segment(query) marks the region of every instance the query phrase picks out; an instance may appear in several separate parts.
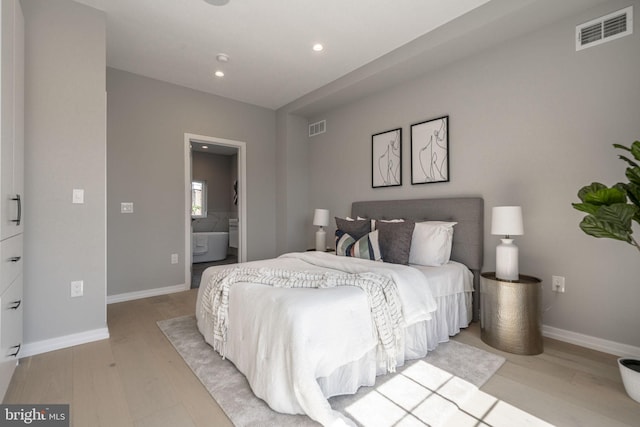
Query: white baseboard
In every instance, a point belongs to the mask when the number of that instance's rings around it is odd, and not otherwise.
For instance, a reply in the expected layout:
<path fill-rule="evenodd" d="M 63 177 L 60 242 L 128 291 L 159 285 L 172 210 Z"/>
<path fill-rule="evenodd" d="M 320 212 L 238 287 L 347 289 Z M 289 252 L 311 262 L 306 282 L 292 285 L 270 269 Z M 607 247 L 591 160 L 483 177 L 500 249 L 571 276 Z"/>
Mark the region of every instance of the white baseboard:
<path fill-rule="evenodd" d="M 640 347 L 633 346 L 603 339 L 574 332 L 570 331 L 543 325 L 542 332 L 544 336 L 595 350 L 622 357 L 631 357 L 640 358 Z"/>
<path fill-rule="evenodd" d="M 60 349 L 110 338 L 109 331 L 107 327 L 104 328 L 96 329 L 79 333 L 44 340 L 31 343 L 25 343 L 21 350 L 19 357 L 27 357 Z"/>
<path fill-rule="evenodd" d="M 31 343 L 25 343 L 21 350 L 19 357 L 27 357 L 60 349 L 109 338 L 109 331 L 108 327 L 97 329 L 55 338 L 48 339 Z M 184 284 L 179 285 L 114 295 L 107 297 L 107 304 L 115 303 L 178 292 L 190 289 L 190 287 Z"/>
<path fill-rule="evenodd" d="M 640 358 L 640 347 L 633 346 L 570 331 L 543 325 L 542 332 L 544 336 L 621 357 L 631 357 Z M 109 331 L 107 327 L 26 344 L 21 349 L 20 357 L 27 357 L 47 352 L 109 338 Z M 184 284 L 148 290 L 115 295 L 106 298 L 108 304 L 189 290 L 189 287 Z"/>
<path fill-rule="evenodd" d="M 165 287 L 139 291 L 130 292 L 126 293 L 107 296 L 107 304 L 117 303 L 127 301 L 162 295 L 174 293 L 184 291 L 190 289 L 190 286 L 186 284 L 179 284 Z"/>

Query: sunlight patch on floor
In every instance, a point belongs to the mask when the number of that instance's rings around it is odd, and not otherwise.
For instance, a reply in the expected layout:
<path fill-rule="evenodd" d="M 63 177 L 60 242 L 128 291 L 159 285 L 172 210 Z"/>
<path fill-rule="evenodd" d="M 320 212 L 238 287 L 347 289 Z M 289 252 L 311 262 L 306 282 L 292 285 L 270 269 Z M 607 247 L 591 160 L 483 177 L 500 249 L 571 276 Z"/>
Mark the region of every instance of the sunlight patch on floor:
<path fill-rule="evenodd" d="M 423 361 L 419 361 L 387 381 L 375 387 L 364 396 L 346 408 L 346 413 L 360 425 L 382 427 L 445 426 L 466 427 L 476 426 L 509 427 L 514 426 L 547 427 L 551 425 L 492 396 L 479 390 L 476 386 L 443 370 Z"/>

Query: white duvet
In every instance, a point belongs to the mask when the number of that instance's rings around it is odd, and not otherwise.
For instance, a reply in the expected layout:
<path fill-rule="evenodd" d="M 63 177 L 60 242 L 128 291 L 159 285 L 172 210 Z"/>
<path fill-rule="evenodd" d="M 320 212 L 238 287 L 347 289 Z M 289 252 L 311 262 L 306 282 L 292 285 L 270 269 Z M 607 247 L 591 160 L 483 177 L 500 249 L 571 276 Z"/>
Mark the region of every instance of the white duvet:
<path fill-rule="evenodd" d="M 229 320 L 225 354 L 246 377 L 254 393 L 269 404 L 272 409 L 282 413 L 305 414 L 324 425 L 350 425 L 351 421 L 331 408 L 317 378 L 328 377 L 341 366 L 360 359 L 377 346 L 374 328 L 366 294 L 359 288 L 347 286 L 324 289 L 279 288 L 251 283 L 237 283 L 231 287 L 229 295 Z M 301 271 L 324 271 L 329 270 L 350 273 L 374 272 L 386 275 L 395 281 L 401 300 L 405 326 L 430 319 L 436 309 L 436 303 L 424 274 L 412 267 L 336 256 L 320 252 L 286 254 L 276 259 L 246 263 L 242 267 L 265 267 Z M 205 324 L 200 295 L 214 269 L 208 269 L 203 275 L 199 293 L 196 312 L 199 329 L 208 343 L 213 344 L 212 324 Z M 404 363 L 404 348 L 398 350 L 398 363 Z M 373 365 L 371 374 L 375 377 L 377 367 Z"/>

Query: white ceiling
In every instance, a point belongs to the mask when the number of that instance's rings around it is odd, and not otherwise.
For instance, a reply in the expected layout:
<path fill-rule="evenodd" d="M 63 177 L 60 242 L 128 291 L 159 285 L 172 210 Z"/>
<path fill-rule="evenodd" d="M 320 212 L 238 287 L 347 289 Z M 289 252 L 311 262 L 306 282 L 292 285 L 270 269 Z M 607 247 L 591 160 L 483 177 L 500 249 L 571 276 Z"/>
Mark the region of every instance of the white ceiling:
<path fill-rule="evenodd" d="M 269 108 L 276 109 L 334 80 L 488 1 L 482 0 L 232 0 L 225 6 L 213 6 L 202 0 L 75 0 L 107 12 L 107 65 L 112 67 L 207 92 Z M 218 53 L 226 53 L 231 58 L 227 64 L 221 64 L 215 59 Z M 324 51 L 317 53 L 312 50 L 313 43 L 324 43 Z M 213 74 L 220 67 L 225 73 L 225 78 L 215 78 Z"/>
<path fill-rule="evenodd" d="M 309 115 L 415 76 L 459 58 L 593 6 L 606 0 L 231 0 L 225 6 L 213 6 L 202 0 L 74 0 L 107 12 L 107 66 L 267 108 L 277 109 L 291 103 L 299 114 Z M 226 53 L 231 59 L 225 65 L 215 60 L 218 53 Z M 313 52 L 312 45 L 319 42 L 325 44 L 324 52 Z M 226 74 L 224 78 L 215 78 L 213 72 L 221 68 Z"/>

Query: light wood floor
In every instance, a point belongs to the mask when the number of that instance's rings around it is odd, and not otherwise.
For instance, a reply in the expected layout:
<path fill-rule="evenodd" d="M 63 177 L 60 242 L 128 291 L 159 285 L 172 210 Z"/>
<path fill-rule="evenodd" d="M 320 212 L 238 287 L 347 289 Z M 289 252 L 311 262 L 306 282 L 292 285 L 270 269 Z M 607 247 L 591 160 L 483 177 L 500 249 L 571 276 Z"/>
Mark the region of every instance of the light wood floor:
<path fill-rule="evenodd" d="M 72 424 L 77 427 L 162 426 L 174 427 L 207 426 L 224 427 L 232 424 L 157 327 L 156 321 L 193 313 L 197 289 L 174 294 L 108 305 L 109 339 L 22 359 L 3 403 L 51 404 L 70 403 Z M 478 323 L 473 325 L 453 339 L 505 356 L 507 361 L 481 390 L 557 426 L 640 426 L 640 405 L 625 395 L 614 356 L 545 338 L 545 352 L 537 356 L 519 356 L 501 352 L 488 347 L 480 340 Z"/>

